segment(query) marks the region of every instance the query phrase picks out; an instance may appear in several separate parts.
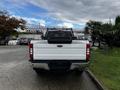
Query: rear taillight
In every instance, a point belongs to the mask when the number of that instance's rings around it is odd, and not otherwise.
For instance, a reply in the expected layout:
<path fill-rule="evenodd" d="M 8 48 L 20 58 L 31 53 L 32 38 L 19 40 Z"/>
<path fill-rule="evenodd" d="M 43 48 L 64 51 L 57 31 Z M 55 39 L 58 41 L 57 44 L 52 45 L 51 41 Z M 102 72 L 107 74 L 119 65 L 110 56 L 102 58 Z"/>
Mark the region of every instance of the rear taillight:
<path fill-rule="evenodd" d="M 29 54 L 30 60 L 33 60 L 33 44 L 29 44 Z"/>
<path fill-rule="evenodd" d="M 86 44 L 86 60 L 89 61 L 90 59 L 90 44 Z"/>

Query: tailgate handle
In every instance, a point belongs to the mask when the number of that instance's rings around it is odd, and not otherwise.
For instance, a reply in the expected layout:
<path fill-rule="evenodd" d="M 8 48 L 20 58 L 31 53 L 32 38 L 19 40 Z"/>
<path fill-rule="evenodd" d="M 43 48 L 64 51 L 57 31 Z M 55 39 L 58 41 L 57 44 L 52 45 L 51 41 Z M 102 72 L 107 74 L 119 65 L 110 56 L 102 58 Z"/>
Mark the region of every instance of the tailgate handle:
<path fill-rule="evenodd" d="M 57 47 L 61 47 L 60 48 L 64 46 L 62 45 L 57 45 Z"/>

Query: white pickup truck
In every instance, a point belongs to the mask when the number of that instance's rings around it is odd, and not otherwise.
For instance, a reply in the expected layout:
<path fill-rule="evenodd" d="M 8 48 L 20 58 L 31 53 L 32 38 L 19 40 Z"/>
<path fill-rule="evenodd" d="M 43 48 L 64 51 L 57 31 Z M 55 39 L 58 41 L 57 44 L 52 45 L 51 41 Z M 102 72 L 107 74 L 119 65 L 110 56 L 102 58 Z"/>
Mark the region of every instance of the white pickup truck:
<path fill-rule="evenodd" d="M 90 58 L 90 45 L 88 40 L 79 40 L 75 39 L 73 32 L 70 30 L 65 31 L 65 30 L 60 31 L 58 30 L 48 30 L 46 33 L 45 38 L 43 40 L 31 41 L 30 46 L 29 44 L 29 49 L 30 61 L 32 64 L 33 68 L 37 73 L 40 70 L 44 69 L 47 70 L 55 70 L 59 71 L 60 70 L 64 71 L 73 70 L 83 71 L 88 66 Z"/>

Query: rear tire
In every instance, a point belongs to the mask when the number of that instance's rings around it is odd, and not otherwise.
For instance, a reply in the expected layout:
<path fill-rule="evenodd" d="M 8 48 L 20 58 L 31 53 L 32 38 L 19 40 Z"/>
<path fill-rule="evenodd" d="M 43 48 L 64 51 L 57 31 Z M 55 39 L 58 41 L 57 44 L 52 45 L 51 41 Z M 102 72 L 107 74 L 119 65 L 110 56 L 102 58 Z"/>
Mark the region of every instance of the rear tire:
<path fill-rule="evenodd" d="M 77 69 L 76 71 L 75 69 L 75 74 L 78 75 L 82 75 L 82 74 L 84 71 L 85 70 L 81 70 Z"/>
<path fill-rule="evenodd" d="M 45 73 L 45 70 L 37 68 L 33 68 L 34 71 L 35 69 L 35 72 L 39 75 L 41 75 Z"/>
<path fill-rule="evenodd" d="M 40 72 L 41 71 L 37 68 L 33 68 L 33 69 L 38 75 Z"/>

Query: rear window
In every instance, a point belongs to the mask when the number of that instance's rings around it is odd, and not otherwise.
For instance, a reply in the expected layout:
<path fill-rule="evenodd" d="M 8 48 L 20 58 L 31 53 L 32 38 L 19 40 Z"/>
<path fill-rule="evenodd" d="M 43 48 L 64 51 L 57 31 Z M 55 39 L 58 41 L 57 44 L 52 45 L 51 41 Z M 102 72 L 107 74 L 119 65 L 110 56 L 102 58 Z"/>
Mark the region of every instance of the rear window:
<path fill-rule="evenodd" d="M 57 37 L 55 38 L 60 37 L 72 37 L 72 33 L 69 31 L 50 31 L 47 33 L 47 37 Z"/>

